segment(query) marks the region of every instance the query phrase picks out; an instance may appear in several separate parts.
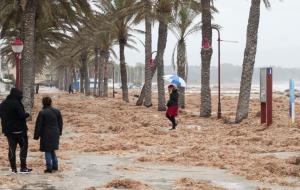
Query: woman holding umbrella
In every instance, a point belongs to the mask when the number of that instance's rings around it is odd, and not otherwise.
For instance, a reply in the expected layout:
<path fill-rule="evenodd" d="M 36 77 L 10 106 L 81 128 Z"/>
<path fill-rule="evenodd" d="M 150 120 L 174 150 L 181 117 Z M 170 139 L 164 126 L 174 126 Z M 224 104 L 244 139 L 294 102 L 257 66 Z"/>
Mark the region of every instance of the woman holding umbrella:
<path fill-rule="evenodd" d="M 168 107 L 166 112 L 166 116 L 172 123 L 172 128 L 170 130 L 175 130 L 177 125 L 175 117 L 177 116 L 178 112 L 178 97 L 179 95 L 176 88 L 173 84 L 172 84 L 168 86 L 168 89 L 170 97 L 167 103 L 167 107 Z"/>
<path fill-rule="evenodd" d="M 171 83 L 172 84 L 168 86 L 168 90 L 170 95 L 169 101 L 167 102 L 167 106 L 166 117 L 172 122 L 172 126 L 171 130 L 172 130 L 176 129 L 177 124 L 175 118 L 177 116 L 178 112 L 178 102 L 179 94 L 177 90 L 176 86 L 185 88 L 186 86 L 186 84 L 184 80 L 176 75 L 165 75 L 163 78 L 167 81 Z"/>

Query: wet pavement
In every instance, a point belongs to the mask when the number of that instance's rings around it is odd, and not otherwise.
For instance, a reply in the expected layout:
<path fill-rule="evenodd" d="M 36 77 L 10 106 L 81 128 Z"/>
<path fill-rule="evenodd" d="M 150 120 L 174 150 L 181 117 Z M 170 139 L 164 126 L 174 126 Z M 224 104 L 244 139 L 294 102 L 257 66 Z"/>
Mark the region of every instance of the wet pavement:
<path fill-rule="evenodd" d="M 136 180 L 149 185 L 156 189 L 174 189 L 175 181 L 181 178 L 191 178 L 197 180 L 203 180 L 210 181 L 212 184 L 232 190 L 254 190 L 259 187 L 270 188 L 273 190 L 293 190 L 298 188 L 286 187 L 263 183 L 246 179 L 242 177 L 234 175 L 227 171 L 228 170 L 206 167 L 195 167 L 171 165 L 148 164 L 136 162 L 136 155 L 131 155 L 119 156 L 109 155 L 79 154 L 74 156 L 66 163 L 73 166 L 72 169 L 62 174 L 46 175 L 39 175 L 36 173 L 29 175 L 19 175 L 17 177 L 30 182 L 21 189 L 24 190 L 33 190 L 38 189 L 53 190 L 84 189 L 88 187 L 99 187 L 96 189 L 104 189 L 100 187 L 115 179 L 122 178 L 127 178 Z"/>

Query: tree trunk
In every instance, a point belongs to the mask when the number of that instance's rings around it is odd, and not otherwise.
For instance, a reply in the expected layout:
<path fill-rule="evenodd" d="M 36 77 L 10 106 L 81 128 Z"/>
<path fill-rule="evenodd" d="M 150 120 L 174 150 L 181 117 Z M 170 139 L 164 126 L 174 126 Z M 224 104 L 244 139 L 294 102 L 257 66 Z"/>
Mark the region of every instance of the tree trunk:
<path fill-rule="evenodd" d="M 186 54 L 186 45 L 184 39 L 181 39 L 178 44 L 177 51 L 177 65 L 178 69 L 177 72 L 178 76 L 187 81 L 186 70 L 187 63 Z M 179 92 L 179 104 L 180 108 L 184 109 L 185 107 L 185 88 L 181 87 L 178 88 Z"/>
<path fill-rule="evenodd" d="M 202 48 L 201 53 L 201 63 L 202 61 L 201 70 L 201 97 L 200 116 L 203 117 L 210 117 L 211 115 L 211 99 L 210 78 L 210 67 L 212 52 L 212 48 L 206 50 Z M 211 13 L 210 0 L 201 0 L 202 12 L 202 24 L 203 22 L 202 31 L 202 45 L 204 42 L 207 38 L 211 47 L 212 35 L 212 31 L 211 20 L 212 18 Z"/>
<path fill-rule="evenodd" d="M 105 53 L 105 57 L 104 68 L 104 88 L 103 95 L 104 97 L 108 97 L 108 70 L 109 58 L 110 54 L 109 56 L 109 52 L 108 49 Z"/>
<path fill-rule="evenodd" d="M 68 89 L 70 84 L 71 86 L 73 83 L 73 66 L 69 66 L 67 67 L 68 71 L 68 76 L 67 74 L 68 80 Z"/>
<path fill-rule="evenodd" d="M 127 79 L 127 72 L 126 68 L 125 55 L 124 53 L 126 41 L 125 39 L 119 39 L 120 55 L 120 70 L 121 76 L 122 92 L 122 97 L 123 101 L 128 102 L 129 102 L 128 92 Z"/>
<path fill-rule="evenodd" d="M 86 96 L 90 95 L 90 84 L 89 75 L 88 68 L 87 57 L 87 53 L 85 50 L 83 53 L 82 51 L 81 58 L 83 68 L 84 76 L 84 89 L 85 95 L 88 95 Z"/>
<path fill-rule="evenodd" d="M 72 70 L 72 83 L 75 83 L 77 86 L 77 80 L 76 73 L 76 69 L 73 65 Z M 77 88 L 76 90 L 78 90 Z M 75 88 L 75 87 L 74 86 L 74 88 Z"/>
<path fill-rule="evenodd" d="M 80 93 L 84 93 L 84 80 L 85 76 L 84 67 L 82 60 L 80 60 L 81 64 L 79 71 L 80 69 Z"/>
<path fill-rule="evenodd" d="M 67 91 L 68 91 L 68 71 L 67 66 L 64 66 L 64 90 Z"/>
<path fill-rule="evenodd" d="M 64 90 L 63 81 L 64 83 L 63 76 L 63 70 L 60 66 L 57 71 L 58 85 L 59 90 Z"/>
<path fill-rule="evenodd" d="M 143 103 L 143 101 L 145 97 L 146 94 L 145 83 L 142 88 L 141 92 L 138 99 L 136 103 L 136 106 L 141 106 Z M 151 69 L 151 82 L 152 80 L 152 79 L 156 71 L 157 66 L 155 63 Z"/>
<path fill-rule="evenodd" d="M 246 47 L 244 53 L 243 67 L 241 81 L 240 86 L 240 90 L 238 103 L 236 115 L 236 122 L 240 122 L 244 119 L 248 117 L 249 105 L 250 96 L 252 79 L 255 60 L 257 48 L 257 38 L 259 25 L 260 15 L 260 8 L 261 0 L 252 0 L 251 5 L 248 23 L 247 30 L 247 36 Z"/>
<path fill-rule="evenodd" d="M 165 92 L 163 74 L 164 76 L 164 52 L 166 47 L 168 30 L 168 25 L 161 21 L 159 23 L 159 32 L 157 50 L 157 55 L 155 60 L 157 65 L 157 75 L 158 95 L 158 111 L 164 111 L 166 110 L 165 101 Z"/>
<path fill-rule="evenodd" d="M 22 85 L 23 95 L 23 101 L 26 112 L 31 113 L 32 111 L 33 106 L 34 102 L 34 92 L 35 70 L 35 51 L 34 53 L 35 45 L 35 28 L 36 8 L 36 4 L 35 0 L 28 0 L 23 14 L 24 30 L 24 42 L 23 59 L 23 63 L 24 67 L 22 69 L 23 81 Z"/>
<path fill-rule="evenodd" d="M 104 72 L 105 56 L 105 51 L 101 50 L 100 53 L 100 58 L 99 71 L 98 75 L 99 73 L 98 81 L 99 79 L 98 84 L 98 88 L 99 86 L 98 92 L 98 96 L 103 97 L 104 91 Z"/>
<path fill-rule="evenodd" d="M 99 58 L 99 48 L 97 47 L 95 47 L 94 51 L 95 57 L 94 62 L 95 60 L 94 65 L 94 92 L 93 90 L 94 96 L 96 96 L 97 92 L 96 94 L 97 88 L 97 84 L 98 74 Z"/>
<path fill-rule="evenodd" d="M 150 61 L 152 58 L 152 29 L 150 15 L 146 14 L 145 21 L 145 31 L 146 29 L 145 38 L 145 84 L 144 82 L 145 88 L 145 95 L 144 106 L 149 107 L 153 106 L 152 105 L 152 70 L 151 66 Z M 151 9 L 151 5 L 150 2 L 147 0 L 147 6 L 146 8 L 150 10 Z"/>

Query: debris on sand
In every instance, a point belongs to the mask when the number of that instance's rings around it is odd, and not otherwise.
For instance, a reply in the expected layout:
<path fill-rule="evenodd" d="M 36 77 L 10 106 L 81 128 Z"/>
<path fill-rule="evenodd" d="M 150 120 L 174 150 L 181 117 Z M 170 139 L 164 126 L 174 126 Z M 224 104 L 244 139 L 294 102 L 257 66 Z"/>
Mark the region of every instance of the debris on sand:
<path fill-rule="evenodd" d="M 64 131 L 67 135 L 63 134 L 58 152 L 62 171 L 69 170 L 71 166 L 62 161 L 67 160 L 74 153 L 114 154 L 119 155 L 135 153 L 136 157 L 134 161 L 144 164 L 168 164 L 192 166 L 204 166 L 225 169 L 234 174 L 245 177 L 250 180 L 255 180 L 282 185 L 288 185 L 300 188 L 300 184 L 293 184 L 287 178 L 300 178 L 300 168 L 299 158 L 279 158 L 272 156 L 261 156 L 265 153 L 288 152 L 300 153 L 300 117 L 296 118 L 296 126 L 289 126 L 288 110 L 289 110 L 288 98 L 283 95 L 274 95 L 273 114 L 273 124 L 268 127 L 261 126 L 259 117 L 260 103 L 259 99 L 254 97 L 250 101 L 248 118 L 240 123 L 233 124 L 216 119 L 216 113 L 213 113 L 211 118 L 199 118 L 199 94 L 186 94 L 186 109 L 180 111 L 178 119 L 178 126 L 175 131 L 169 132 L 169 123 L 163 112 L 158 112 L 155 106 L 148 108 L 136 106 L 134 101 L 127 103 L 122 102 L 121 92 L 117 94 L 116 98 L 89 98 L 81 94 L 71 95 L 60 94 L 52 94 L 54 106 L 60 109 L 65 123 Z M 41 99 L 43 95 L 36 95 L 35 99 L 33 121 L 28 122 L 29 130 L 29 156 L 33 152 L 42 155 L 39 151 L 39 143 L 32 140 L 35 118 L 41 106 Z M 222 96 L 222 116 L 230 121 L 234 121 L 237 100 L 236 96 Z M 30 159 L 28 166 L 43 172 L 44 165 L 43 156 Z M 7 155 L 7 143 L 0 143 L 0 165 L 9 166 Z M 217 97 L 212 95 L 212 110 L 217 111 Z M 300 112 L 300 103 L 296 102 L 296 114 Z M 0 142 L 7 142 L 3 134 L 0 138 Z M 156 96 L 153 96 L 153 102 L 157 102 Z M 122 170 L 131 170 L 131 168 L 120 168 Z"/>
<path fill-rule="evenodd" d="M 206 190 L 226 190 L 226 189 L 212 185 L 209 181 L 197 180 L 196 180 L 189 178 L 182 178 L 176 181 L 176 187 L 173 189 L 178 190 L 199 190 L 197 189 Z"/>
<path fill-rule="evenodd" d="M 148 185 L 135 180 L 129 179 L 116 179 L 110 182 L 105 185 L 105 188 L 109 188 L 124 189 L 141 190 L 155 190 Z"/>
<path fill-rule="evenodd" d="M 23 184 L 24 186 L 23 182 L 17 179 L 13 176 L 0 176 L 0 185 L 1 189 L 18 189 L 22 188 Z"/>

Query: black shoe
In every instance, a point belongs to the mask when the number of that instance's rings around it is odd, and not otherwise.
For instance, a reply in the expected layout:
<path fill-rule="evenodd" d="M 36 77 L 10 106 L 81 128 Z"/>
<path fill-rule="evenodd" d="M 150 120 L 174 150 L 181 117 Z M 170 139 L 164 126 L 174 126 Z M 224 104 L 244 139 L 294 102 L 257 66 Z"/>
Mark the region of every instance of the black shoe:
<path fill-rule="evenodd" d="M 52 173 L 52 170 L 48 169 L 44 170 L 44 173 Z"/>
<path fill-rule="evenodd" d="M 13 175 L 17 174 L 17 169 L 12 169 L 11 172 L 12 176 Z"/>
<path fill-rule="evenodd" d="M 27 168 L 21 168 L 20 173 L 21 174 L 27 174 L 31 173 L 32 169 L 25 167 Z"/>
<path fill-rule="evenodd" d="M 58 171 L 58 167 L 53 167 L 52 170 L 54 171 Z"/>

